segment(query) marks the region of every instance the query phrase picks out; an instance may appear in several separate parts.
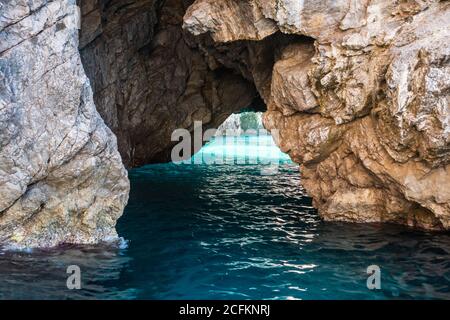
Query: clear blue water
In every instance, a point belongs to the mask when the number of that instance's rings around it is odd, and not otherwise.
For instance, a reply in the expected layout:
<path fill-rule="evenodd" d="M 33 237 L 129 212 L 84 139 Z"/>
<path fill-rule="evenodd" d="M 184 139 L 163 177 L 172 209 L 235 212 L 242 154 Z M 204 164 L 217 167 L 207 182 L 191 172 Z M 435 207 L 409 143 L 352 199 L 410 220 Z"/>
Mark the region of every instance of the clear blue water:
<path fill-rule="evenodd" d="M 219 165 L 171 164 L 149 166 L 130 172 L 132 187 L 129 204 L 118 224 L 118 233 L 127 240 L 128 245 L 73 246 L 44 251 L 22 252 L 1 252 L 0 257 L 0 298 L 15 299 L 301 299 L 450 299 L 450 235 L 445 233 L 426 233 L 390 225 L 364 225 L 322 222 L 301 187 L 297 166 L 291 163 L 272 145 L 272 160 L 277 158 L 278 170 L 270 170 L 271 175 L 263 174 L 262 164 Z M 69 291 L 66 287 L 66 267 L 74 264 L 80 266 L 82 274 L 82 290 Z M 381 267 L 381 290 L 369 291 L 366 285 L 366 268 L 373 263 Z M 204 148 L 202 157 L 209 154 L 223 143 L 219 140 Z M 238 139 L 236 149 L 241 150 L 248 141 Z M 250 161 L 255 152 L 244 156 Z"/>
<path fill-rule="evenodd" d="M 217 164 L 240 165 L 250 164 L 259 165 L 261 169 L 268 168 L 264 166 L 273 167 L 285 163 L 292 163 L 288 155 L 283 153 L 276 146 L 272 137 L 269 135 L 247 136 L 220 136 L 212 139 L 212 141 L 204 146 L 201 150 L 188 161 L 187 164 Z"/>

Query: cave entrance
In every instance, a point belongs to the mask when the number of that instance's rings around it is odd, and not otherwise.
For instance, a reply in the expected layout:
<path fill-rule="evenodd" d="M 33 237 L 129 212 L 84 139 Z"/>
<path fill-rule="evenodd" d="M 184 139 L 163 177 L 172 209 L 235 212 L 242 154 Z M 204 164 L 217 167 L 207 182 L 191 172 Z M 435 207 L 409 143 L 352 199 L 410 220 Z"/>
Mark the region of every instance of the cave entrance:
<path fill-rule="evenodd" d="M 210 131 L 214 133 L 210 138 L 207 132 L 204 137 L 206 138 L 205 145 L 186 162 L 190 164 L 225 165 L 256 165 L 263 166 L 265 174 L 272 172 L 276 172 L 279 165 L 291 161 L 288 155 L 282 152 L 276 144 L 278 137 L 278 132 L 272 132 L 265 129 L 263 123 L 263 112 L 257 111 L 253 109 L 244 109 L 237 113 L 232 113 L 217 130 Z"/>

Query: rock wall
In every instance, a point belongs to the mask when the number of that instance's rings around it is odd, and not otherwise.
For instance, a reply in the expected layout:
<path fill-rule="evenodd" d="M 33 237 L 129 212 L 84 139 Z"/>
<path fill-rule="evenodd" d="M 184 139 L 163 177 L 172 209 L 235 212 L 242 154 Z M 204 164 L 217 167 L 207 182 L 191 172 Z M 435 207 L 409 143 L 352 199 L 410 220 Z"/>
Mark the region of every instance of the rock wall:
<path fill-rule="evenodd" d="M 360 222 L 393 222 L 429 229 L 450 229 L 450 114 L 449 109 L 450 75 L 450 2 L 434 0 L 240 0 L 78 0 L 0 0 L 0 243 L 18 247 L 53 246 L 63 243 L 94 243 L 116 239 L 115 223 L 122 213 L 128 197 L 129 184 L 119 151 L 127 167 L 168 160 L 172 146 L 171 135 L 175 128 L 193 129 L 193 121 L 202 120 L 206 128 L 219 126 L 229 115 L 253 104 L 266 105 L 265 126 L 280 131 L 279 146 L 300 164 L 304 185 L 324 219 Z M 74 25 L 80 14 L 82 18 L 80 35 Z"/>
<path fill-rule="evenodd" d="M 180 128 L 193 129 L 193 121 L 203 121 L 205 128 L 217 127 L 232 113 L 260 101 L 253 80 L 240 55 L 247 55 L 247 44 L 216 45 L 209 36 L 195 37 L 181 28 L 183 15 L 192 1 L 174 0 L 78 0 L 63 1 L 49 0 L 0 0 L 0 244 L 18 247 L 48 247 L 66 243 L 94 243 L 116 239 L 115 225 L 128 199 L 129 183 L 118 149 L 126 166 L 133 167 L 155 162 L 168 161 L 173 143 L 171 137 L 173 130 Z M 82 17 L 79 33 L 76 23 Z M 118 142 L 109 127 L 117 134 Z"/>
<path fill-rule="evenodd" d="M 78 33 L 76 22 L 79 17 L 74 0 L 1 0 L 0 5 L 0 244 L 13 247 L 49 247 L 64 243 L 93 243 L 117 239 L 115 225 L 128 199 L 129 183 L 117 149 L 116 139 L 96 111 L 89 82 L 84 72 L 78 50 Z"/>
<path fill-rule="evenodd" d="M 251 40 L 263 43 L 267 38 L 280 33 L 307 37 L 311 40 L 297 38 L 276 47 L 274 67 L 254 60 L 249 68 L 251 72 L 269 67 L 271 74 L 256 86 L 269 108 L 264 120 L 267 129 L 280 129 L 280 147 L 301 165 L 302 181 L 323 219 L 358 222 L 394 222 L 427 229 L 450 229 L 450 42 L 450 5 L 449 1 L 427 0 L 388 1 L 384 0 L 277 0 L 198 0 L 188 9 L 184 19 L 184 28 L 197 36 L 208 32 L 216 42 L 225 42 Z"/>
<path fill-rule="evenodd" d="M 208 36 L 196 38 L 181 28 L 183 15 L 192 1 L 172 0 L 161 1 L 151 0 L 120 0 L 104 1 L 80 0 L 83 15 L 80 48 L 84 65 L 93 87 L 96 105 L 103 118 L 118 137 L 119 150 L 125 163 L 129 168 L 151 163 L 169 161 L 172 147 L 171 135 L 175 129 L 184 128 L 193 130 L 195 121 L 202 121 L 205 128 L 216 128 L 233 112 L 249 106 L 257 96 L 253 83 L 234 70 L 232 59 L 225 56 L 228 48 L 216 48 Z M 217 56 L 222 58 L 223 64 L 207 52 L 212 50 L 218 51 Z M 232 48 L 242 47 L 239 43 Z"/>

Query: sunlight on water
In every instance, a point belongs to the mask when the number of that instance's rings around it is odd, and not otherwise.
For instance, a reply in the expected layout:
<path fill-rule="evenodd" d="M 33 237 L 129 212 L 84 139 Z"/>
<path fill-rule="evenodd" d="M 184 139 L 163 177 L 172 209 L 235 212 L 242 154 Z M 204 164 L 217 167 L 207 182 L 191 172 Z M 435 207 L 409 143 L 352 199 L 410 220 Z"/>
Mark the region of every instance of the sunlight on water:
<path fill-rule="evenodd" d="M 171 163 L 147 166 L 129 171 L 131 190 L 129 203 L 122 218 L 118 220 L 117 230 L 122 239 L 118 245 L 72 246 L 27 252 L 0 252 L 0 299 L 280 299 L 450 299 L 450 234 L 421 232 L 398 226 L 374 224 L 351 224 L 322 222 L 302 186 L 297 165 L 277 149 L 270 136 L 219 137 L 205 146 L 195 157 L 201 160 L 199 165 Z M 368 265 L 379 265 L 381 269 L 381 290 L 371 291 L 366 287 Z M 71 264 L 81 268 L 82 290 L 68 290 L 66 269 Z M 212 155 L 222 155 L 227 164 L 207 165 L 204 160 Z M 270 176 L 262 174 L 264 163 L 277 164 L 275 174 Z"/>
<path fill-rule="evenodd" d="M 289 156 L 281 151 L 276 145 L 271 135 L 243 135 L 241 136 L 219 136 L 215 137 L 207 144 L 195 155 L 191 158 L 191 163 L 207 163 L 241 164 L 278 164 L 291 162 Z"/>

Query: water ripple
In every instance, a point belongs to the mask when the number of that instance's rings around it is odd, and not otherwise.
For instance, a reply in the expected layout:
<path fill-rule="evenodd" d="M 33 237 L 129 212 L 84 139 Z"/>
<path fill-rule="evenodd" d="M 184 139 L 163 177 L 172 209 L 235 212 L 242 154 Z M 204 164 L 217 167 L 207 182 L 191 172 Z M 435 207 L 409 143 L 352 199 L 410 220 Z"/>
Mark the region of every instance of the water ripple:
<path fill-rule="evenodd" d="M 322 222 L 311 205 L 311 201 L 299 186 L 298 168 L 292 164 L 281 164 L 279 175 L 269 177 L 260 175 L 260 165 L 228 166 L 178 165 L 173 164 L 150 166 L 130 172 L 132 187 L 129 205 L 118 225 L 118 231 L 128 242 L 120 248 L 108 246 L 62 248 L 50 251 L 8 252 L 0 255 L 0 298 L 134 299 L 435 299 L 450 299 L 450 238 L 449 234 L 417 232 L 398 226 L 372 224 L 364 225 Z M 80 265 L 82 271 L 83 289 L 77 292 L 66 289 L 66 267 L 72 264 Z M 382 290 L 372 292 L 366 288 L 367 267 L 373 264 L 379 265 L 382 272 Z"/>

